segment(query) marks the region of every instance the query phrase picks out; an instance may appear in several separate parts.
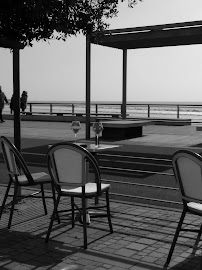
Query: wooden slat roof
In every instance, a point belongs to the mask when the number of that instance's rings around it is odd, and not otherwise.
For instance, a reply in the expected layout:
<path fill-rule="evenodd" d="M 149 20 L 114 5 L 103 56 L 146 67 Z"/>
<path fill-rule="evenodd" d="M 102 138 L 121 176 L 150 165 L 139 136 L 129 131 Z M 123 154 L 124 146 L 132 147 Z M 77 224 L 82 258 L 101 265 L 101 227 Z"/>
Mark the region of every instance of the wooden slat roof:
<path fill-rule="evenodd" d="M 4 38 L 0 37 L 0 47 L 4 48 L 15 49 L 22 49 L 24 48 L 24 44 L 23 46 L 22 44 L 10 39 L 6 38 Z"/>
<path fill-rule="evenodd" d="M 202 21 L 192 21 L 194 22 L 189 22 L 170 24 L 158 25 L 141 27 L 120 29 L 108 30 L 101 32 L 94 32 L 90 38 L 91 43 L 119 49 L 128 49 L 149 48 L 153 47 L 176 46 L 181 45 L 202 44 Z"/>

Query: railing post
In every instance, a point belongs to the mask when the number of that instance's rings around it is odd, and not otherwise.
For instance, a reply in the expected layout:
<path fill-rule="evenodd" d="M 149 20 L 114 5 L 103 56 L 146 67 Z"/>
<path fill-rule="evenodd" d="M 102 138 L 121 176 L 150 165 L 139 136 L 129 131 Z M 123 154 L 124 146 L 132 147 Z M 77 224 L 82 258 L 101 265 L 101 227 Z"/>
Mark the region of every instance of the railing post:
<path fill-rule="evenodd" d="M 150 105 L 148 103 L 148 119 L 150 116 Z"/>
<path fill-rule="evenodd" d="M 72 116 L 74 114 L 74 110 L 75 108 L 74 104 L 72 104 Z"/>
<path fill-rule="evenodd" d="M 32 103 L 30 103 L 30 113 L 32 113 Z"/>
<path fill-rule="evenodd" d="M 98 111 L 98 104 L 95 105 L 95 111 L 97 117 Z"/>
<path fill-rule="evenodd" d="M 177 116 L 178 120 L 180 116 L 180 107 L 181 106 L 177 105 Z"/>
<path fill-rule="evenodd" d="M 52 115 L 53 110 L 53 106 L 51 102 L 50 104 L 50 114 Z"/>

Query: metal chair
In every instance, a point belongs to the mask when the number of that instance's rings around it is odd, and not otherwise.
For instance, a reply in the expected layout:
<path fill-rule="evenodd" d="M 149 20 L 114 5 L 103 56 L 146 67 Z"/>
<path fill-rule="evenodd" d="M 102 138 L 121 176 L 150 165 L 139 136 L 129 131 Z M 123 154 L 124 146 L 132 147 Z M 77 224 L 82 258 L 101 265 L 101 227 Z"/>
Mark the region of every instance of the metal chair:
<path fill-rule="evenodd" d="M 182 226 L 186 213 L 188 212 L 193 214 L 202 216 L 202 156 L 198 154 L 188 150 L 178 150 L 173 156 L 172 161 L 174 173 L 176 179 L 179 185 L 179 187 L 183 204 L 183 209 L 172 243 L 166 262 L 164 266 L 166 267 L 169 265 L 180 231 L 187 231 L 198 232 L 200 237 L 202 229 L 202 225 L 199 230 L 183 229 Z"/>
<path fill-rule="evenodd" d="M 9 177 L 9 181 L 3 201 L 0 211 L 0 218 L 1 218 L 9 192 L 11 185 L 14 184 L 14 191 L 10 214 L 8 225 L 10 229 L 14 210 L 14 207 L 18 197 L 24 197 L 18 195 L 19 187 L 27 187 L 40 185 L 41 191 L 41 196 L 45 213 L 47 215 L 47 209 L 45 200 L 44 189 L 44 184 L 51 184 L 52 188 L 53 198 L 55 204 L 55 191 L 54 186 L 52 183 L 51 177 L 47 173 L 43 172 L 33 173 L 31 174 L 21 154 L 13 144 L 10 140 L 3 136 L 0 139 L 4 158 L 8 172 Z"/>
<path fill-rule="evenodd" d="M 58 195 L 55 206 L 49 226 L 46 238 L 46 242 L 48 242 L 52 227 L 54 219 L 55 214 L 59 213 L 58 208 L 59 203 L 62 196 L 66 196 L 71 198 L 71 210 L 72 229 L 75 225 L 75 209 L 77 209 L 82 216 L 83 220 L 84 250 L 87 248 L 87 224 L 86 215 L 89 209 L 101 208 L 101 207 L 106 209 L 104 217 L 107 215 L 110 232 L 113 233 L 110 211 L 109 200 L 109 194 L 110 184 L 101 183 L 100 171 L 99 166 L 95 158 L 89 151 L 82 147 L 78 145 L 64 142 L 53 145 L 49 150 L 47 154 L 47 159 L 49 171 L 57 191 Z M 86 205 L 86 200 L 98 197 L 102 195 L 104 192 L 105 194 L 106 204 L 101 206 L 94 205 L 90 207 Z M 74 198 L 81 198 L 81 205 L 79 206 L 76 204 Z M 88 173 L 90 168 L 90 174 Z"/>

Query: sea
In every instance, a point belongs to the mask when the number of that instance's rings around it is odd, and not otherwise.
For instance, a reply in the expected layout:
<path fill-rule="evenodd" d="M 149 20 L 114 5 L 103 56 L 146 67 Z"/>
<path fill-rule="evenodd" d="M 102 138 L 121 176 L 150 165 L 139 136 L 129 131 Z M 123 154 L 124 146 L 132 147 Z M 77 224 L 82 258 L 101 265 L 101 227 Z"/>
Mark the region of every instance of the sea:
<path fill-rule="evenodd" d="M 127 102 L 127 118 L 144 118 L 151 117 L 149 118 L 172 119 L 176 118 L 183 119 L 190 119 L 194 122 L 202 122 L 202 102 L 140 102 Z M 70 101 L 66 102 L 62 101 L 28 101 L 26 112 L 32 111 L 34 113 L 51 113 L 51 111 L 54 113 L 85 113 L 86 107 L 84 101 Z M 121 102 L 108 102 L 104 101 L 102 102 L 92 101 L 91 104 L 91 113 L 96 113 L 96 110 L 99 114 L 110 113 L 121 113 Z M 4 112 L 7 113 L 10 111 L 9 106 L 5 106 Z"/>

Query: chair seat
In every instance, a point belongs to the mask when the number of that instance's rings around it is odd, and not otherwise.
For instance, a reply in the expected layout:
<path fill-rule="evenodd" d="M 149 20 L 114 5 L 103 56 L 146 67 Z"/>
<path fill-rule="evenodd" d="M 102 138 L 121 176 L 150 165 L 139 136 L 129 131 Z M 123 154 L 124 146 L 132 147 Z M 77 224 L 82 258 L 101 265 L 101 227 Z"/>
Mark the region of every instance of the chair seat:
<path fill-rule="evenodd" d="M 187 204 L 188 208 L 189 209 L 195 211 L 202 214 L 202 204 L 193 202 L 190 202 Z"/>
<path fill-rule="evenodd" d="M 70 195 L 77 196 L 81 196 L 82 192 L 82 188 L 81 186 L 76 188 L 71 189 L 67 189 L 63 188 L 61 190 L 64 196 L 65 195 Z M 95 183 L 87 183 L 85 186 L 85 192 L 87 196 L 89 196 L 93 195 L 97 193 L 97 184 Z M 103 184 L 102 182 L 101 187 L 101 192 L 103 192 L 109 189 L 110 188 L 110 184 Z"/>
<path fill-rule="evenodd" d="M 35 184 L 42 184 L 49 183 L 51 182 L 51 178 L 50 178 L 49 174 L 48 174 L 44 172 L 40 172 L 38 173 L 33 173 L 31 174 L 33 178 Z M 21 185 L 25 185 L 29 184 L 30 186 L 30 183 L 28 181 L 26 176 L 24 175 L 20 175 L 18 176 L 18 180 L 20 184 Z"/>

